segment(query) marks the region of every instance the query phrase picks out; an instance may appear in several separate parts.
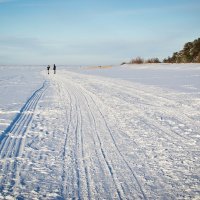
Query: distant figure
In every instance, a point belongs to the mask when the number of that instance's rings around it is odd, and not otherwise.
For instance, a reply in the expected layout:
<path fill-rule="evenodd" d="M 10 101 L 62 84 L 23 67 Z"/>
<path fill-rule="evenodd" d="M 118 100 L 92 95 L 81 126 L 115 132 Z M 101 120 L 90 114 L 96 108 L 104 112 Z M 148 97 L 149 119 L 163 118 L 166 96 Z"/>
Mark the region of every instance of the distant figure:
<path fill-rule="evenodd" d="M 48 74 L 49 74 L 50 66 L 49 64 L 47 67 Z"/>
<path fill-rule="evenodd" d="M 54 69 L 54 74 L 56 74 L 56 65 L 54 63 L 53 71 Z"/>

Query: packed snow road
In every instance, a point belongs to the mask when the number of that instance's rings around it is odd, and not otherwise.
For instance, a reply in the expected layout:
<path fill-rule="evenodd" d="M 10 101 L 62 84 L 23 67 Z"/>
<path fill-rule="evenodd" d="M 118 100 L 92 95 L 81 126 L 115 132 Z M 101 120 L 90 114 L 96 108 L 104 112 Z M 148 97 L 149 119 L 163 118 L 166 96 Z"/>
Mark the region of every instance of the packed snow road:
<path fill-rule="evenodd" d="M 151 86 L 146 86 L 127 81 L 75 73 L 63 70 L 57 74 L 44 75 L 46 80 L 40 88 L 34 92 L 10 125 L 1 136 L 0 149 L 0 198 L 10 199 L 14 198 L 21 199 L 198 199 L 200 195 L 200 104 L 199 93 L 193 94 L 177 93 L 169 90 Z"/>

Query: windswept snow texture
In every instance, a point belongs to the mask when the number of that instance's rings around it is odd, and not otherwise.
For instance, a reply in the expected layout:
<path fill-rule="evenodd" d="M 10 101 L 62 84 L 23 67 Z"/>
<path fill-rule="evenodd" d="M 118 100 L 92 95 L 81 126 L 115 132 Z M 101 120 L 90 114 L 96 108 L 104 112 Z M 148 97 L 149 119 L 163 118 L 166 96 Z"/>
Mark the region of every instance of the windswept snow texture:
<path fill-rule="evenodd" d="M 20 67 L 22 66 L 0 66 L 0 133 L 5 130 L 6 127 L 11 123 L 15 116 L 19 111 L 28 99 L 36 89 L 40 86 L 44 79 L 39 73 L 39 72 L 44 69 L 40 67 L 28 66 Z"/>
<path fill-rule="evenodd" d="M 58 70 L 56 76 L 51 71 L 49 76 L 45 71 L 40 74 L 38 69 L 38 81 L 34 82 L 29 71 L 26 75 L 33 81 L 31 87 L 38 85 L 32 92 L 13 118 L 12 122 L 2 132 L 0 142 L 0 199 L 109 199 L 199 199 L 200 195 L 200 93 L 200 88 L 197 83 L 195 90 L 183 92 L 159 85 L 140 83 L 133 80 L 125 80 L 126 69 L 129 75 L 135 72 L 135 69 L 118 67 L 109 69 L 109 73 L 113 72 L 113 76 L 117 69 L 121 71 L 121 78 L 119 74 L 114 77 L 104 77 L 110 75 L 102 75 L 105 71 L 92 72 L 94 75 L 89 75 L 79 69 L 74 72 L 66 70 Z M 179 65 L 176 73 L 185 69 Z M 27 95 L 31 90 L 23 85 Z M 6 96 L 4 92 L 4 108 L 6 109 Z M 195 68 L 197 76 L 200 72 Z M 193 66 L 191 70 L 192 75 L 194 70 Z M 21 81 L 16 81 L 17 86 Z M 148 67 L 147 72 L 152 70 Z M 192 82 L 193 76 L 190 76 Z"/>
<path fill-rule="evenodd" d="M 132 65 L 114 66 L 110 69 L 109 67 L 104 69 L 100 68 L 92 68 L 96 70 L 91 70 L 91 68 L 85 68 L 85 70 L 81 70 L 77 68 L 77 71 L 81 73 L 86 74 L 105 76 L 120 79 L 136 82 L 147 85 L 153 85 L 165 88 L 176 90 L 180 92 L 194 93 L 199 92 L 200 84 L 200 64 L 146 64 L 142 65 L 138 65 Z"/>

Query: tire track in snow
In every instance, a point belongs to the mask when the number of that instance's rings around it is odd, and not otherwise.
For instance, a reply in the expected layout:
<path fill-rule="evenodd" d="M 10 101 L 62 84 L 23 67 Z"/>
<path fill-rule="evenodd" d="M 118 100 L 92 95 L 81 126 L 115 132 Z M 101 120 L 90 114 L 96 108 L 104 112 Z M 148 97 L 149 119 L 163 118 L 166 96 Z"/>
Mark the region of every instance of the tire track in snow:
<path fill-rule="evenodd" d="M 92 119 L 88 119 L 87 117 L 89 123 L 92 128 L 93 126 L 94 131 L 93 130 L 92 133 L 92 140 L 94 147 L 95 154 L 98 162 L 98 169 L 94 168 L 96 167 L 94 166 L 93 167 L 93 169 L 102 171 L 99 173 L 103 175 L 103 178 L 102 182 L 103 180 L 102 184 L 106 195 L 107 194 L 111 199 L 109 188 L 109 186 L 105 179 L 105 170 L 100 159 L 99 153 L 98 153 L 97 149 L 99 149 L 99 147 L 97 147 L 97 142 L 95 140 L 94 136 L 94 132 L 97 133 L 96 123 L 93 116 L 92 115 Z M 92 195 L 91 190 L 90 192 L 91 184 L 89 182 L 89 172 L 87 168 L 87 165 L 85 159 L 83 159 L 84 165 L 85 167 L 86 165 L 85 170 L 87 185 L 88 195 L 89 193 L 88 198 L 91 199 L 91 196 L 94 196 L 94 194 Z M 83 149 L 84 148 L 83 131 L 81 131 L 81 142 L 82 156 L 83 158 L 85 157 Z M 89 108 L 88 106 L 89 110 L 87 109 L 82 112 L 81 111 L 80 105 L 84 106 L 83 105 L 83 103 L 78 105 L 82 116 L 84 112 L 85 116 L 87 112 L 85 112 L 86 110 L 88 111 L 90 110 L 90 106 Z M 97 195 L 99 190 L 99 189 L 95 184 L 95 191 Z M 93 183 L 97 183 L 99 181 L 98 179 Z M 84 99 L 86 100 L 86 104 L 88 103 L 87 100 L 88 99 Z M 107 164 L 104 158 L 104 162 L 105 162 L 107 166 Z M 82 96 L 85 98 L 85 97 L 83 94 Z M 92 113 L 89 112 L 91 116 Z M 91 124 L 92 122 L 93 120 L 93 125 Z M 93 164 L 94 163 L 89 163 L 92 164 L 93 166 Z M 83 119 L 83 116 L 82 117 Z M 102 156 L 102 153 L 101 154 Z M 93 198 L 94 200 L 94 197 Z"/>
<path fill-rule="evenodd" d="M 82 125 L 83 122 L 82 115 L 84 113 L 90 112 L 88 107 L 84 107 L 84 98 L 85 98 L 83 94 L 80 95 L 81 92 L 79 87 L 78 90 L 74 85 L 67 88 L 71 91 L 66 91 L 69 93 L 74 96 L 74 102 L 75 106 L 74 113 L 74 118 L 76 118 L 75 127 L 73 131 L 75 135 L 75 140 L 74 153 L 73 155 L 75 167 L 76 181 L 77 191 L 74 190 L 74 192 L 72 196 L 72 198 L 76 196 L 79 199 L 86 197 L 85 198 L 91 199 L 91 190 L 90 192 L 91 185 L 89 175 L 89 171 L 88 171 L 86 162 L 84 158 L 85 156 L 84 147 L 84 143 Z M 105 163 L 112 179 L 115 185 L 118 196 L 118 199 L 124 199 L 121 197 L 126 195 L 122 195 L 123 191 L 123 189 L 120 183 L 115 181 L 117 181 L 117 178 L 114 173 L 112 165 L 111 167 L 111 162 L 109 161 L 103 148 L 102 145 L 99 135 L 98 136 L 98 142 L 101 148 L 100 153 L 101 151 L 101 156 Z M 84 188 L 84 186 L 86 182 L 87 198 L 84 193 L 82 193 Z M 94 128 L 97 133 L 97 129 L 95 124 L 96 122 L 94 121 Z M 96 150 L 97 147 L 95 147 L 95 151 L 97 155 L 97 156 L 99 160 L 99 156 Z M 108 189 L 104 188 L 106 192 Z M 85 175 L 83 176 L 82 171 Z M 93 121 L 94 119 L 95 121 L 94 117 L 93 115 Z M 68 90 L 68 89 L 65 89 L 65 91 Z M 71 84 L 67 84 L 68 86 Z M 93 140 L 94 142 L 94 138 L 93 136 Z M 99 163 L 101 163 L 100 160 Z M 121 187 L 121 189 L 118 188 Z M 82 178 L 85 177 L 84 179 Z"/>
<path fill-rule="evenodd" d="M 195 108 L 190 105 L 185 105 L 177 94 L 173 98 L 173 92 L 169 99 L 169 92 L 164 93 L 161 89 L 157 88 L 160 92 L 160 93 L 153 91 L 156 89 L 149 86 L 148 89 L 145 88 L 140 85 L 135 85 L 139 87 L 135 87 L 133 84 L 131 88 L 129 81 L 123 81 L 122 84 L 118 84 L 115 80 L 105 79 L 101 80 L 101 79 L 96 80 L 90 79 L 94 85 L 100 85 L 104 88 L 104 92 L 112 95 L 117 98 L 122 99 L 128 103 L 134 104 L 138 108 L 148 116 L 148 111 L 152 112 L 158 111 L 160 115 L 165 117 L 174 116 L 177 123 L 183 123 L 187 126 L 195 125 L 192 127 L 196 127 L 197 134 L 200 127 L 199 121 L 192 119 L 188 115 L 192 113 L 197 113 Z M 195 139 L 189 135 L 184 135 L 181 130 L 187 131 L 179 127 L 180 132 L 173 130 L 174 127 L 168 124 L 165 125 L 170 127 L 168 129 L 173 128 L 169 131 L 176 137 L 178 137 L 178 141 L 182 139 L 186 141 L 191 139 L 191 144 Z M 155 118 L 155 116 L 150 116 L 151 119 Z M 168 105 L 166 110 L 166 105 Z M 165 122 L 165 120 L 162 121 Z M 158 125 L 161 126 L 161 124 Z M 154 119 L 157 120 L 159 119 Z M 199 138 L 194 138 L 197 139 Z"/>
<path fill-rule="evenodd" d="M 181 107 L 177 108 L 177 103 L 173 100 L 159 94 L 159 96 L 155 95 L 154 95 L 148 91 L 140 89 L 139 91 L 137 88 L 132 88 L 126 84 L 122 86 L 118 85 L 119 84 L 114 84 L 113 86 L 115 89 L 115 93 L 112 93 L 112 95 L 128 103 L 134 103 L 134 106 L 147 116 L 147 107 L 151 109 L 153 108 L 154 112 L 158 110 L 158 111 L 162 111 L 162 116 L 172 116 L 176 118 L 177 122 L 183 123 L 184 122 L 188 124 L 189 125 L 193 124 L 196 126 L 197 130 L 200 128 L 200 124 L 186 115 L 185 113 L 191 113 L 195 110 L 191 106 L 187 106 L 186 111 Z M 177 140 L 180 141 L 180 139 L 182 139 L 186 141 L 191 139 L 193 142 L 195 138 L 191 138 L 188 134 L 187 137 L 182 134 L 178 133 L 175 131 L 168 129 L 170 128 L 164 128 L 171 132 L 171 137 L 176 137 L 178 136 Z M 153 119 L 155 123 L 159 126 L 161 125 L 153 118 L 148 117 L 151 121 L 151 123 Z M 172 106 L 172 107 L 168 106 L 166 110 L 164 104 L 168 104 Z M 112 87 L 112 84 L 110 82 L 110 87 Z M 120 98 L 120 96 L 123 96 L 123 99 Z M 142 104 L 139 104 L 138 105 L 139 101 Z M 178 112 L 174 112 L 175 109 Z M 143 106 L 143 110 L 141 106 L 141 105 Z M 182 130 L 184 129 L 179 128 Z M 173 132 L 174 136 L 172 134 Z M 181 116 L 180 114 L 181 111 Z"/>
<path fill-rule="evenodd" d="M 120 82 L 121 84 L 116 80 L 96 77 L 80 75 L 75 73 L 67 72 L 66 77 L 78 87 L 85 89 L 84 92 L 89 90 L 89 94 L 93 94 L 92 97 L 97 97 L 97 107 L 99 107 L 99 100 L 104 103 L 99 109 L 103 111 L 106 107 L 110 108 L 111 113 L 106 111 L 104 116 L 112 133 L 117 130 L 112 123 L 115 117 L 111 115 L 117 114 L 116 120 L 121 121 L 119 125 L 120 130 L 128 130 L 127 134 L 132 137 L 136 137 L 136 141 L 139 146 L 134 155 L 132 153 L 126 155 L 126 151 L 131 150 L 130 146 L 123 148 L 122 143 L 117 137 L 117 135 L 121 137 L 125 143 L 126 140 L 120 132 L 113 136 L 117 143 L 118 148 L 125 157 L 128 163 L 136 173 L 146 194 L 147 198 L 150 197 L 154 198 L 159 196 L 164 198 L 168 197 L 173 199 L 182 194 L 185 187 L 194 192 L 195 184 L 195 178 L 191 174 L 197 174 L 197 170 L 189 166 L 191 165 L 198 166 L 197 162 L 197 153 L 191 151 L 198 151 L 198 131 L 199 123 L 189 116 L 194 109 L 184 104 L 181 107 L 181 96 L 177 94 L 177 96 L 171 96 L 170 90 L 167 93 L 156 91 L 151 88 L 144 86 L 135 90 L 136 87 L 133 83 L 133 88 L 126 93 L 126 87 L 128 83 Z M 188 175 L 193 183 L 187 183 L 180 185 L 175 190 L 174 185 L 179 184 L 184 181 Z M 195 128 L 189 134 L 184 133 L 190 127 Z M 99 116 L 92 104 L 92 110 L 97 118 Z M 102 136 L 103 144 L 103 148 L 107 147 L 107 143 Z M 180 123 L 186 125 L 178 127 L 175 131 L 175 126 L 179 126 Z M 160 121 L 159 115 L 162 116 L 164 120 Z M 131 130 L 131 127 L 135 128 L 137 131 Z M 195 117 L 199 111 L 195 111 Z M 176 124 L 170 124 L 170 120 Z M 188 191 L 186 197 L 191 193 Z M 186 171 L 185 175 L 181 170 Z M 119 112 L 115 111 L 119 107 Z M 141 159 L 136 158 L 141 155 Z M 138 162 L 138 167 L 134 161 Z M 117 88 L 120 84 L 121 88 Z M 170 196 L 166 195 L 170 192 Z M 108 147 L 108 152 L 111 152 Z M 195 150 L 190 149 L 195 147 Z M 120 116 L 118 114 L 125 114 Z M 126 180 L 125 183 L 129 184 Z"/>
<path fill-rule="evenodd" d="M 81 154 L 83 164 L 84 166 L 84 171 L 86 179 L 87 191 L 87 195 L 88 193 L 87 198 L 90 199 L 91 199 L 90 181 L 87 165 L 85 160 L 85 156 L 84 141 L 83 136 L 83 132 L 82 128 L 83 129 L 82 125 L 83 121 L 82 112 L 81 113 L 80 103 L 79 105 L 79 109 L 80 119 L 81 117 L 80 121 L 81 125 L 79 126 L 81 127 L 80 134 L 81 148 L 81 152 L 82 156 Z"/>
<path fill-rule="evenodd" d="M 74 101 L 75 105 L 75 118 L 74 116 L 75 120 L 75 128 L 73 129 L 74 137 L 75 137 L 73 150 L 73 155 L 74 167 L 75 175 L 76 181 L 74 183 L 74 188 L 72 192 L 73 192 L 72 197 L 73 198 L 81 199 L 81 187 L 80 172 L 78 158 L 79 160 L 78 155 L 78 135 L 79 123 L 80 123 L 79 121 L 77 105 L 77 100 L 74 94 L 75 103 Z"/>
<path fill-rule="evenodd" d="M 127 111 L 133 109 L 137 117 L 139 114 L 139 118 L 136 120 L 139 120 L 140 124 L 136 124 L 141 128 L 141 131 L 145 131 L 148 130 L 149 138 L 151 140 L 150 134 L 154 134 L 152 135 L 156 138 L 154 139 L 161 138 L 163 142 L 158 141 L 162 148 L 157 150 L 161 151 L 164 150 L 163 156 L 160 151 L 156 156 L 161 154 L 166 161 L 166 167 L 164 167 L 158 162 L 159 158 L 157 160 L 157 167 L 165 170 L 166 174 L 168 173 L 169 177 L 162 176 L 162 178 L 166 191 L 168 190 L 171 191 L 172 197 L 170 198 L 175 198 L 176 196 L 169 187 L 173 187 L 173 185 L 179 182 L 176 180 L 172 180 L 171 174 L 177 175 L 179 176 L 175 177 L 181 180 L 183 179 L 178 175 L 179 172 L 174 173 L 175 170 L 171 168 L 171 170 L 168 169 L 168 162 L 174 166 L 178 164 L 178 168 L 185 168 L 186 172 L 191 175 L 191 179 L 195 181 L 195 178 L 193 178 L 189 170 L 190 168 L 189 164 L 188 167 L 183 164 L 184 160 L 181 164 L 177 162 L 182 160 L 180 154 L 185 156 L 190 154 L 192 156 L 191 148 L 194 147 L 198 149 L 194 142 L 194 138 L 189 137 L 182 137 L 182 134 L 178 134 L 164 125 L 159 124 L 159 122 L 154 119 L 155 116 L 151 117 L 147 114 L 149 110 L 142 109 L 143 105 L 143 102 L 135 102 L 132 98 L 130 102 L 130 98 L 126 103 L 127 97 L 126 95 L 121 95 L 121 97 L 115 94 L 115 87 L 118 91 L 118 84 L 112 86 L 112 79 L 108 84 L 105 80 L 105 87 L 109 87 L 109 90 L 104 90 L 101 84 L 104 84 L 101 82 L 95 85 L 89 85 L 89 90 L 94 89 L 91 93 L 95 94 L 99 94 L 101 100 L 102 96 L 103 102 L 107 103 L 106 105 L 110 105 L 114 111 L 119 104 L 114 104 L 112 107 L 113 97 L 119 98 L 115 101 L 120 104 L 120 106 L 125 104 Z M 177 119 L 179 119 L 187 124 L 189 124 L 186 117 L 183 118 L 179 110 L 175 107 L 170 107 L 170 111 L 167 112 L 167 109 L 168 104 L 164 105 L 160 106 L 160 107 L 156 108 L 157 101 L 159 106 L 160 105 L 158 99 L 156 102 L 156 96 L 153 95 L 154 101 L 146 96 L 146 101 L 152 103 L 153 102 L 155 107 L 150 107 L 151 113 L 156 111 L 160 108 L 162 111 L 162 106 L 164 107 L 165 113 L 168 113 L 169 117 L 172 114 Z M 129 121 L 129 125 L 133 124 L 133 128 L 135 125 L 131 118 L 125 118 L 124 123 L 127 119 Z M 178 149 L 178 155 L 172 152 L 172 149 Z M 125 86 L 120 89 L 122 93 L 127 90 Z M 192 125 L 198 127 L 198 123 L 194 123 L 194 119 Z M 191 158 L 187 156 L 186 158 L 189 163 Z M 78 81 L 80 85 L 85 83 L 81 81 Z M 133 99 L 135 94 L 133 89 L 132 95 Z M 86 89 L 89 84 L 86 82 Z M 171 178 L 171 183 L 167 182 Z M 193 161 L 196 159 L 194 154 Z M 101 86 L 99 90 L 98 88 L 99 84 Z M 106 99 L 104 98 L 104 94 L 106 94 Z M 173 101 L 169 103 L 175 103 L 177 102 Z M 97 87 L 97 91 L 93 88 Z M 178 114 L 174 114 L 177 110 Z M 184 129 L 179 129 L 183 132 Z M 144 138 L 141 133 L 141 138 Z M 151 160 L 148 161 L 152 164 Z M 139 105 L 135 106 L 135 103 Z M 91 84 L 94 82 L 89 82 Z M 167 151 L 169 147 L 169 152 Z M 198 135 L 198 132 L 195 134 Z M 195 139 L 198 141 L 198 138 Z"/>
<path fill-rule="evenodd" d="M 77 196 L 78 199 L 82 199 L 84 198 L 91 199 L 91 197 L 90 184 L 88 171 L 86 163 L 84 159 L 85 157 L 84 147 L 83 140 L 82 119 L 82 114 L 79 99 L 77 94 L 75 90 L 74 90 L 70 92 L 74 95 L 75 113 L 76 123 L 74 131 L 75 137 L 74 156 L 75 167 L 76 177 L 76 181 L 77 191 L 74 190 L 74 192 L 73 197 Z M 87 191 L 87 195 L 83 192 Z M 83 176 L 84 178 L 84 179 L 82 178 Z M 84 172 L 84 177 L 83 175 Z"/>
<path fill-rule="evenodd" d="M 64 116 L 67 123 L 67 125 L 65 125 L 65 127 L 64 134 L 65 132 L 64 144 L 62 156 L 63 161 L 62 170 L 62 180 L 61 191 L 61 195 L 64 199 L 67 198 L 67 178 L 66 167 L 67 145 L 68 137 L 70 125 L 72 117 L 72 99 L 70 93 L 66 90 L 68 94 L 69 103 L 70 107 L 69 112 L 69 115 L 67 111 L 68 110 L 65 101 L 66 103 L 66 98 L 68 97 L 63 94 L 61 94 L 61 89 L 63 89 L 64 88 L 60 85 L 62 84 L 57 83 L 58 93 L 60 100 L 60 105 L 62 101 L 62 103 L 61 107 L 64 107 L 64 111 L 65 115 Z"/>
<path fill-rule="evenodd" d="M 92 96 L 88 94 L 88 95 L 93 102 L 96 108 L 100 114 L 111 137 L 117 151 L 121 157 L 127 167 L 130 171 L 135 180 L 138 185 L 140 189 L 141 194 L 142 192 L 143 199 L 147 199 L 146 195 L 143 190 L 141 185 L 135 173 L 130 166 L 121 152 L 118 147 L 115 140 L 109 127 L 103 114 L 92 97 Z M 87 100 L 88 107 L 92 115 L 93 119 L 96 125 L 94 114 L 93 116 L 93 114 L 88 102 L 87 98 L 85 96 L 86 102 Z M 99 135 L 98 136 L 98 138 L 100 143 L 101 145 L 101 143 Z M 122 195 L 119 195 L 120 199 L 122 199 L 121 196 Z M 95 133 L 99 134 L 97 132 Z M 118 194 L 120 194 L 119 192 Z M 110 166 L 109 167 L 110 169 Z"/>
<path fill-rule="evenodd" d="M 87 191 L 87 198 L 91 200 L 90 195 L 91 195 L 89 183 L 88 172 L 86 165 L 83 158 L 84 158 L 83 140 L 82 135 L 82 117 L 80 107 L 78 103 L 78 100 L 74 91 L 73 92 L 64 87 L 62 83 L 57 83 L 58 92 L 62 103 L 62 106 L 66 124 L 64 134 L 65 132 L 65 140 L 63 149 L 63 168 L 62 181 L 63 183 L 61 187 L 61 196 L 65 199 L 69 197 L 70 198 L 75 198 L 82 199 L 84 194 L 85 193 L 82 194 L 83 181 L 81 178 L 81 166 L 79 157 L 80 152 L 82 155 L 81 155 L 83 162 L 85 175 L 86 179 Z M 74 135 L 74 143 L 71 145 L 75 147 L 73 147 L 71 156 L 70 156 L 73 162 L 73 174 L 69 175 L 68 173 L 68 176 L 72 176 L 72 181 L 71 185 L 74 186 L 70 189 L 69 185 L 67 188 L 68 181 L 66 180 L 68 179 L 66 170 L 67 166 L 66 165 L 67 160 L 66 158 L 69 154 L 70 150 L 70 146 L 68 143 L 68 138 L 70 133 L 70 137 Z M 68 113 L 68 108 L 66 104 L 66 99 L 69 99 L 70 108 Z M 75 122 L 73 124 L 72 120 L 72 117 Z M 80 151 L 79 153 L 80 148 L 81 146 L 81 152 Z"/>
<path fill-rule="evenodd" d="M 116 97 L 114 98 L 121 100 L 119 101 L 126 102 L 131 107 L 135 109 L 140 113 L 141 117 L 142 118 L 143 118 L 153 126 L 157 129 L 166 134 L 166 138 L 169 142 L 173 141 L 179 145 L 180 141 L 186 145 L 187 145 L 189 141 L 192 145 L 195 141 L 194 138 L 190 137 L 189 135 L 185 136 L 173 130 L 173 126 L 169 126 L 169 125 L 164 126 L 158 122 L 158 119 L 155 119 L 155 116 L 149 116 L 148 112 L 153 113 L 156 111 L 162 112 L 162 116 L 173 116 L 177 119 L 176 122 L 180 121 L 181 123 L 185 123 L 189 125 L 193 124 L 196 126 L 196 130 L 198 130 L 199 124 L 194 122 L 196 120 L 192 120 L 183 113 L 182 113 L 178 115 L 175 111 L 174 113 L 174 108 L 179 114 L 180 112 L 176 107 L 176 103 L 174 100 L 168 99 L 159 95 L 158 97 L 154 95 L 148 91 L 139 90 L 135 88 L 132 88 L 125 82 L 122 86 L 118 84 L 113 84 L 116 82 L 115 81 L 107 83 L 107 80 L 103 82 L 99 80 L 98 84 L 105 86 L 105 90 L 108 94 L 111 93 L 112 97 L 110 98 Z M 163 103 L 173 105 L 174 107 L 168 107 L 168 109 L 164 108 L 167 107 L 163 105 Z M 183 129 L 179 127 L 179 130 L 183 130 Z M 159 101 L 161 97 L 162 101 Z M 108 87 L 109 84 L 109 89 Z"/>
<path fill-rule="evenodd" d="M 140 116 L 142 122 L 147 125 L 147 126 L 153 130 L 156 130 L 156 133 L 166 139 L 169 143 L 173 143 L 175 145 L 180 145 L 181 142 L 183 149 L 185 145 L 186 146 L 190 146 L 188 143 L 188 142 L 193 143 L 195 142 L 194 139 L 188 136 L 186 137 L 170 129 L 170 127 L 164 126 L 163 125 L 161 126 L 159 122 L 155 119 L 151 117 L 147 114 L 145 110 L 143 110 L 140 106 L 131 104 L 126 98 L 122 99 L 117 96 L 113 95 L 113 96 L 123 102 L 125 102 L 131 106 L 134 110 L 138 112 Z M 162 111 L 168 113 L 170 112 L 163 108 L 162 107 Z M 162 134 L 164 133 L 165 135 Z"/>
<path fill-rule="evenodd" d="M 98 134 L 96 121 L 93 113 L 90 107 L 87 99 L 84 94 L 85 99 L 87 103 L 88 108 L 90 113 L 91 114 L 94 125 L 95 133 L 98 139 L 99 144 L 100 146 L 100 150 L 105 163 L 106 163 L 108 169 L 113 181 L 116 188 L 116 189 L 118 196 L 119 199 L 123 199 L 122 196 L 122 194 L 124 191 L 122 187 L 122 185 L 120 189 L 118 185 L 121 185 L 115 181 L 117 180 L 115 173 L 114 175 L 114 173 L 113 168 L 108 160 L 107 155 L 106 157 L 105 149 L 104 151 L 103 147 L 99 134 Z M 123 195 L 124 197 L 124 194 Z"/>
<path fill-rule="evenodd" d="M 103 147 L 103 145 L 99 134 L 97 130 L 97 125 L 96 120 L 92 111 L 90 107 L 87 99 L 85 95 L 83 90 L 79 87 L 79 89 L 77 89 L 81 95 L 78 96 L 80 96 L 79 98 L 85 97 L 84 98 L 86 102 L 87 106 L 85 112 L 89 112 L 92 117 L 93 123 L 94 128 L 96 136 L 97 137 L 100 148 L 101 156 L 102 157 L 107 168 L 111 177 L 112 177 L 112 180 L 115 186 L 118 198 L 119 199 L 124 199 L 125 197 L 125 192 L 123 187 L 121 183 L 119 182 L 113 166 L 111 160 L 110 161 L 105 150 Z M 104 128 L 105 127 L 102 127 L 102 131 Z"/>
<path fill-rule="evenodd" d="M 93 125 L 91 123 L 90 126 L 95 126 L 94 127 L 94 128 L 97 140 L 99 144 L 101 154 L 100 157 L 104 160 L 105 165 L 108 170 L 116 189 L 118 199 L 124 199 L 126 195 L 125 193 L 126 193 L 123 185 L 118 180 L 117 175 L 112 165 L 112 161 L 110 160 L 109 159 L 102 144 L 102 142 L 99 134 L 98 134 L 96 122 L 95 117 L 92 110 L 91 109 L 88 101 L 86 96 L 85 96 L 83 91 L 80 87 L 76 88 L 76 85 L 70 86 L 71 84 L 66 82 L 70 91 L 75 96 L 76 105 L 76 109 L 75 113 L 77 113 L 80 108 L 78 110 L 77 105 L 81 105 L 81 108 L 83 107 L 84 108 L 84 112 L 87 113 L 88 112 L 91 116 L 93 121 Z M 103 125 L 102 129 L 108 132 L 116 149 L 116 153 L 118 153 L 125 165 L 130 174 L 132 174 L 133 177 L 135 181 L 133 181 L 135 186 L 137 185 L 139 187 L 136 189 L 139 194 L 140 198 L 145 199 L 147 198 L 138 179 L 136 175 L 122 154 L 119 149 L 108 125 L 102 113 L 99 109 L 98 106 L 92 97 L 89 94 L 89 97 L 93 103 L 95 107 L 95 109 L 99 114 L 101 116 L 100 121 L 101 119 Z M 80 172 L 78 168 L 79 165 L 75 158 L 75 161 L 76 167 L 79 171 L 76 170 L 77 183 L 78 187 L 79 187 L 81 182 L 79 182 L 80 176 Z M 77 120 L 76 119 L 76 123 L 80 123 L 80 120 L 78 116 L 76 116 Z M 78 136 L 76 136 L 76 146 L 78 146 Z M 79 126 L 80 125 L 76 125 L 76 129 L 75 132 L 77 135 L 77 130 Z M 84 107 L 84 102 L 85 101 L 87 106 Z M 79 100 L 82 100 L 81 104 L 80 104 Z M 78 194 L 78 198 L 82 195 Z M 64 82 L 66 80 L 62 79 L 63 83 Z M 79 191 L 81 189 L 80 188 L 77 190 Z M 77 154 L 75 156 L 77 159 Z M 77 149 L 74 150 L 77 152 Z M 126 183 L 123 184 L 126 185 Z"/>
<path fill-rule="evenodd" d="M 118 182 L 116 182 L 117 178 L 116 176 L 113 168 L 110 161 L 108 161 L 108 159 L 106 155 L 105 151 L 103 148 L 103 146 L 99 135 L 97 129 L 96 121 L 93 113 L 91 109 L 88 101 L 86 96 L 84 94 L 85 90 L 83 93 L 79 87 L 79 93 L 81 93 L 87 103 L 88 110 L 92 117 L 93 122 L 94 124 L 95 132 L 99 142 L 100 146 L 101 153 L 103 157 L 109 171 L 115 185 L 118 196 L 119 199 L 123 199 L 125 198 L 125 194 L 123 186 Z M 139 186 L 140 189 L 144 200 L 145 198 L 146 200 L 146 195 L 145 195 L 139 182 L 136 176 L 132 170 L 130 166 L 123 156 L 121 152 L 120 152 L 112 135 L 111 131 L 108 126 L 102 113 L 91 96 L 89 95 L 88 95 L 92 100 L 96 108 L 96 110 L 98 110 L 100 114 L 102 119 L 106 126 L 116 147 L 118 152 L 123 159 L 128 168 L 131 172 L 134 178 Z"/>

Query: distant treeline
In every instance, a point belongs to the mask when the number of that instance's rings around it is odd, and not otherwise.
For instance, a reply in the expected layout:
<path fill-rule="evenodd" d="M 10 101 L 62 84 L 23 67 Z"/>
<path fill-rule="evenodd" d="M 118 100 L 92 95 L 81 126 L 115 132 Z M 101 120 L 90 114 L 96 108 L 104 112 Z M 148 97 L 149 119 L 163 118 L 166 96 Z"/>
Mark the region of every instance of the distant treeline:
<path fill-rule="evenodd" d="M 133 59 L 129 62 L 128 63 L 124 62 L 120 65 L 127 64 L 136 64 L 151 63 L 161 63 L 159 59 L 157 58 L 153 58 L 145 60 L 144 59 L 140 57 L 137 57 Z"/>
<path fill-rule="evenodd" d="M 200 63 L 200 37 L 192 42 L 190 42 L 186 43 L 181 51 L 173 53 L 172 57 L 169 57 L 163 60 L 164 63 Z"/>
<path fill-rule="evenodd" d="M 200 63 L 200 37 L 192 42 L 190 42 L 186 43 L 181 51 L 173 53 L 172 57 L 165 58 L 162 62 L 165 63 Z M 152 63 L 161 63 L 161 61 L 157 58 L 152 58 L 145 60 L 144 59 L 140 57 L 136 57 L 129 62 L 128 63 L 124 62 L 121 64 L 135 64 Z"/>

